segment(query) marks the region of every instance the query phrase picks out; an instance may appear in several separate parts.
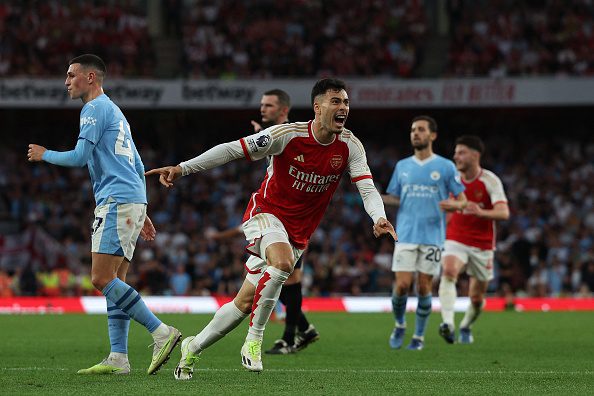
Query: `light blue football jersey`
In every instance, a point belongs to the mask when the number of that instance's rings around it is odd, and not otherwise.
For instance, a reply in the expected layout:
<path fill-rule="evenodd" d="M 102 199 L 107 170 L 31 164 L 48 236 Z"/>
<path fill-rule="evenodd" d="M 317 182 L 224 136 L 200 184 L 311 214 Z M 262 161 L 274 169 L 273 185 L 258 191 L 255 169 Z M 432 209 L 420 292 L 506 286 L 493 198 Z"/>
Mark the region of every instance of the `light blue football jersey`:
<path fill-rule="evenodd" d="M 86 139 L 94 145 L 90 158 L 87 163 L 97 207 L 106 203 L 110 198 L 118 203 L 147 203 L 144 175 L 144 167 L 132 138 L 129 124 L 119 107 L 111 101 L 107 95 L 103 94 L 85 104 L 81 110 L 79 139 Z"/>
<path fill-rule="evenodd" d="M 448 198 L 450 193 L 457 197 L 465 189 L 453 162 L 434 153 L 432 156 L 422 161 L 413 156 L 403 159 L 397 163 L 388 187 L 387 192 L 400 198 L 400 204 L 396 219 L 398 241 L 404 243 L 421 244 L 443 246 L 445 238 L 445 212 L 439 208 L 439 202 Z"/>

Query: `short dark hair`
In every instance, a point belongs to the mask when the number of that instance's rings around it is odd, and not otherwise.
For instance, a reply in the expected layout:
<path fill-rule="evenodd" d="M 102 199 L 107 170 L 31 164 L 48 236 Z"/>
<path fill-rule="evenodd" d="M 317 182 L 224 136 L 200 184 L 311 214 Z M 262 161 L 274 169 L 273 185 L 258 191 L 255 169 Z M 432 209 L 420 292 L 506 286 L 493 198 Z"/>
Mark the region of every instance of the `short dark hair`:
<path fill-rule="evenodd" d="M 429 129 L 432 132 L 437 133 L 438 129 L 437 123 L 434 118 L 431 117 L 427 115 L 422 115 L 414 117 L 411 124 L 417 121 L 425 121 L 428 123 Z"/>
<path fill-rule="evenodd" d="M 485 146 L 481 138 L 475 135 L 462 135 L 456 139 L 455 144 L 465 145 L 471 149 L 478 151 L 481 154 L 483 154 L 485 150 Z"/>
<path fill-rule="evenodd" d="M 344 89 L 346 91 L 346 84 L 341 80 L 333 78 L 323 78 L 325 79 L 318 80 L 312 89 L 311 96 L 311 101 L 312 107 L 318 94 L 319 95 L 325 94 L 330 89 L 339 91 Z"/>
<path fill-rule="evenodd" d="M 289 108 L 291 107 L 291 102 L 290 97 L 288 93 L 280 89 L 273 89 L 268 91 L 267 91 L 262 95 L 271 96 L 276 96 L 278 99 L 280 104 Z"/>
<path fill-rule="evenodd" d="M 95 69 L 100 72 L 100 76 L 102 79 L 105 75 L 107 70 L 104 62 L 99 56 L 92 54 L 84 54 L 74 58 L 70 60 L 69 65 L 77 63 L 84 67 L 91 67 Z"/>

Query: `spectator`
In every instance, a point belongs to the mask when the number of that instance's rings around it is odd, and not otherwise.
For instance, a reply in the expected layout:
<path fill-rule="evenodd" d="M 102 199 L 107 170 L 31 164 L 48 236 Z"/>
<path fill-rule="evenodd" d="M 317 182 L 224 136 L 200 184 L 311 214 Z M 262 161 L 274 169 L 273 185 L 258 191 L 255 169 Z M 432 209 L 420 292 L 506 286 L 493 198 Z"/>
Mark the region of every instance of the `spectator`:
<path fill-rule="evenodd" d="M 185 296 L 190 294 L 191 288 L 191 278 L 186 271 L 184 265 L 177 265 L 175 268 L 175 272 L 170 278 L 170 287 L 173 295 L 178 296 Z"/>

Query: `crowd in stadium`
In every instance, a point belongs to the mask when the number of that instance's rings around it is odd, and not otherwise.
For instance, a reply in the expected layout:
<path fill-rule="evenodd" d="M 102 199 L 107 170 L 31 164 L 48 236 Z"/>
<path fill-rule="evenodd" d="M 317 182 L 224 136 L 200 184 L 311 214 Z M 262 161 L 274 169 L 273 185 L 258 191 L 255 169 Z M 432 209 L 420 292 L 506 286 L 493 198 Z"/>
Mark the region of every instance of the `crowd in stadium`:
<path fill-rule="evenodd" d="M 519 2 L 515 1 L 459 1 L 450 1 L 450 38 L 449 63 L 446 75 L 459 77 L 480 76 L 502 77 L 510 76 L 559 75 L 594 75 L 594 4 L 590 1 L 574 1 L 570 2 L 546 1 Z"/>
<path fill-rule="evenodd" d="M 148 29 L 145 6 L 139 1 L 118 2 L 114 4 L 77 1 L 72 2 L 52 1 L 1 1 L 0 6 L 0 76 L 22 77 L 27 76 L 37 76 L 52 77 L 65 75 L 64 64 L 64 57 L 87 52 L 100 53 L 109 60 L 110 76 L 141 77 L 153 76 L 156 56 Z"/>
<path fill-rule="evenodd" d="M 411 77 L 423 51 L 423 43 L 427 33 L 427 25 L 421 1 L 396 2 L 384 0 L 369 2 L 349 2 L 348 6 L 339 1 L 307 2 L 275 1 L 241 2 L 227 0 L 211 2 L 206 6 L 198 7 L 194 4 L 188 5 L 183 17 L 183 37 L 187 76 L 194 78 L 276 77 L 293 76 L 337 75 Z"/>
<path fill-rule="evenodd" d="M 312 2 L 270 1 L 200 1 L 167 1 L 162 3 L 162 36 L 181 39 L 179 75 L 190 78 L 260 78 L 334 75 L 367 77 L 374 76 L 405 77 L 417 76 L 430 32 L 425 5 L 420 1 L 388 1 L 350 2 L 348 7 L 337 1 Z M 594 71 L 594 5 L 588 1 L 577 1 L 568 6 L 562 2 L 468 1 L 448 1 L 447 17 L 450 28 L 448 41 L 449 53 L 443 76 L 452 77 L 485 76 L 498 77 L 536 75 L 591 75 Z M 63 75 L 63 54 L 97 53 L 108 60 L 110 76 L 154 77 L 157 55 L 153 39 L 150 35 L 146 4 L 140 1 L 108 2 L 96 6 L 89 2 L 30 2 L 11 1 L 0 3 L 0 76 L 36 75 L 41 76 Z"/>
<path fill-rule="evenodd" d="M 496 257 L 496 277 L 490 288 L 490 293 L 538 296 L 592 295 L 594 288 L 594 200 L 587 192 L 594 190 L 594 167 L 586 159 L 594 156 L 594 145 L 584 145 L 576 141 L 531 143 L 530 151 L 521 143 L 510 149 L 506 139 L 488 138 L 489 160 L 486 166 L 500 175 L 506 189 L 512 213 L 510 221 L 499 224 Z M 249 196 L 258 187 L 264 172 L 264 163 L 236 161 L 216 170 L 184 178 L 172 189 L 161 188 L 154 180 L 148 180 L 149 213 L 158 230 L 156 242 L 140 242 L 127 281 L 147 294 L 194 295 L 233 295 L 241 284 L 246 256 L 244 239 L 216 240 L 216 232 L 239 225 Z M 31 243 L 31 266 L 0 272 L 0 295 L 15 294 L 94 294 L 88 273 L 90 260 L 90 224 L 94 205 L 86 169 L 66 169 L 45 164 L 30 165 L 14 151 L 0 153 L 6 159 L 0 166 L 0 209 L 2 218 L 25 219 L 29 230 L 41 229 L 64 246 L 51 260 Z M 305 294 L 315 296 L 389 294 L 393 278 L 391 267 L 393 244 L 388 238 L 377 240 L 372 236 L 371 227 L 356 188 L 344 180 L 321 225 L 314 235 L 305 256 L 304 283 Z M 396 160 L 408 154 L 407 147 L 383 147 L 375 140 L 365 143 L 375 180 L 384 192 Z M 162 165 L 168 154 L 140 141 L 141 152 L 147 169 Z M 458 283 L 463 296 L 467 285 L 463 280 Z M 249 177 L 237 178 L 238 173 Z"/>

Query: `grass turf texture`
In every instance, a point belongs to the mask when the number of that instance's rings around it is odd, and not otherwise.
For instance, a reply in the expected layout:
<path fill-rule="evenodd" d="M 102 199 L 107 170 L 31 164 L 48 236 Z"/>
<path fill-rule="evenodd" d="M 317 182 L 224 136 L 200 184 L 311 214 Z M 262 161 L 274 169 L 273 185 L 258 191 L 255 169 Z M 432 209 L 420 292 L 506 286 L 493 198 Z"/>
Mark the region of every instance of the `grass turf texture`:
<path fill-rule="evenodd" d="M 437 334 L 440 316 L 434 313 L 430 318 L 424 351 L 390 350 L 387 341 L 393 325 L 392 314 L 311 313 L 307 316 L 321 333 L 321 340 L 295 355 L 283 356 L 263 355 L 264 370 L 260 375 L 241 368 L 239 352 L 246 333 L 247 320 L 230 334 L 205 352 L 190 381 L 174 381 L 172 371 L 180 357 L 179 347 L 173 352 L 171 360 L 154 376 L 145 375 L 153 351 L 146 346 L 152 342 L 150 335 L 139 325 L 132 322 L 129 343 L 129 349 L 132 372 L 129 376 L 76 376 L 76 371 L 99 362 L 109 351 L 106 318 L 102 315 L 0 316 L 0 394 L 93 394 L 97 395 L 130 394 L 275 394 L 373 395 L 385 394 L 594 394 L 594 336 L 594 314 L 589 312 L 537 313 L 505 313 L 484 313 L 474 329 L 475 341 L 473 345 L 448 345 Z M 210 320 L 211 315 L 189 315 L 159 315 L 167 323 L 177 326 L 185 337 L 196 333 Z M 282 324 L 270 323 L 267 329 L 263 348 L 267 350 L 282 333 Z M 405 346 L 411 337 L 414 325 L 414 314 L 407 315 L 409 325 Z"/>

